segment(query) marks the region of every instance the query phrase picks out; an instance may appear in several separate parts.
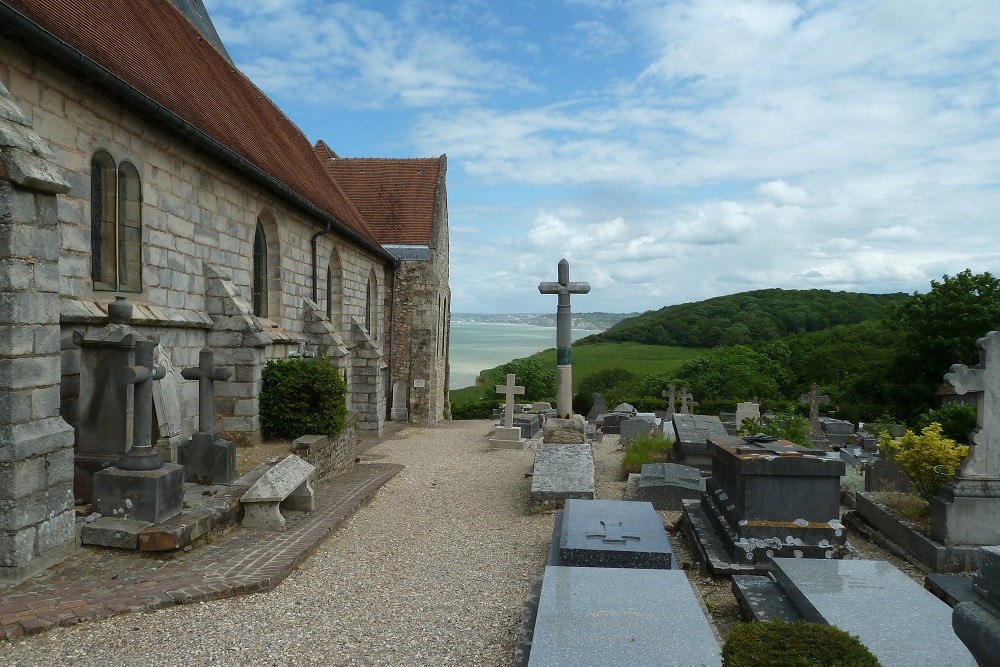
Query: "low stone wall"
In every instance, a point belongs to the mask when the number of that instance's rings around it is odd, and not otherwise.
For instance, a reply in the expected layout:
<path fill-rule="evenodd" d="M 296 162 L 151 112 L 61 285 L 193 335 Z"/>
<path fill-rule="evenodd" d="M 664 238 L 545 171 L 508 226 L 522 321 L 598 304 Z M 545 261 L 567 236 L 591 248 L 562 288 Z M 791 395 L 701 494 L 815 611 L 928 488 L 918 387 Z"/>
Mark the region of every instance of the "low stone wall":
<path fill-rule="evenodd" d="M 335 438 L 331 439 L 323 435 L 305 435 L 293 441 L 293 452 L 305 460 L 317 469 L 316 480 L 321 479 L 329 475 L 345 471 L 353 467 L 356 459 L 359 441 L 359 437 L 354 426 L 347 426 Z"/>

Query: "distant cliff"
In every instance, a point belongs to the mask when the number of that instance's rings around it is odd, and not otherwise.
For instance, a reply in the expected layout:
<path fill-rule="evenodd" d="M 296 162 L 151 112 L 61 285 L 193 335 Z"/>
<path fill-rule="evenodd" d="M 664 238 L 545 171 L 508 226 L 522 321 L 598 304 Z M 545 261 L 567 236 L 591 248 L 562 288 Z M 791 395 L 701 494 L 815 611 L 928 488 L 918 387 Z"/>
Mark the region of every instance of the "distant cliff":
<path fill-rule="evenodd" d="M 513 313 L 495 314 L 465 313 L 452 313 L 452 321 L 457 322 L 521 324 L 539 326 L 554 327 L 556 323 L 556 318 L 554 314 Z M 599 312 L 592 313 L 574 313 L 572 319 L 572 329 L 603 331 L 626 318 L 634 316 L 638 313 L 623 314 Z"/>

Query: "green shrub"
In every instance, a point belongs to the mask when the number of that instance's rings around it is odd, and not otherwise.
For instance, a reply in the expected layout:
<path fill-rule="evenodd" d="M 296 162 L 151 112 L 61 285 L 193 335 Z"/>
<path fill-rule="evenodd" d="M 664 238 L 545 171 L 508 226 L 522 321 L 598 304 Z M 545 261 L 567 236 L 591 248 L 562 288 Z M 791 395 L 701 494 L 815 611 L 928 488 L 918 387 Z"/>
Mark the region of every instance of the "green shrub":
<path fill-rule="evenodd" d="M 642 465 L 657 462 L 669 462 L 669 453 L 672 443 L 660 435 L 647 435 L 637 438 L 628 445 L 622 463 L 623 475 L 627 476 L 630 473 L 640 473 Z"/>
<path fill-rule="evenodd" d="M 556 395 L 556 375 L 553 369 L 544 368 L 540 362 L 534 359 L 516 359 L 503 365 L 498 368 L 499 378 L 495 384 L 505 384 L 507 374 L 515 374 L 516 384 L 525 388 L 525 394 L 518 399 L 526 402 L 541 401 Z M 488 384 L 484 378 L 484 384 Z"/>
<path fill-rule="evenodd" d="M 475 400 L 467 403 L 459 404 L 452 404 L 451 409 L 451 418 L 454 420 L 467 420 L 492 419 L 493 415 L 493 410 L 500 405 L 494 400 Z"/>
<path fill-rule="evenodd" d="M 965 445 L 956 445 L 954 441 L 943 436 L 941 425 L 935 422 L 922 429 L 921 435 L 917 435 L 911 430 L 907 430 L 901 438 L 892 438 L 886 431 L 881 434 L 878 441 L 879 449 L 886 459 L 896 464 L 904 474 L 911 480 L 918 495 L 929 502 L 935 497 L 940 486 L 950 480 L 950 476 L 968 454 L 969 447 Z"/>
<path fill-rule="evenodd" d="M 594 401 L 594 392 L 581 391 L 574 394 L 572 398 L 572 405 L 574 413 L 578 414 L 587 415 L 593 407 Z"/>
<path fill-rule="evenodd" d="M 306 359 L 280 359 L 269 361 L 263 370 L 263 385 L 260 396 L 260 416 L 262 429 L 268 435 L 293 439 L 308 434 L 317 434 L 335 437 L 343 428 L 346 421 L 346 386 L 337 368 L 333 367 L 324 356 Z"/>
<path fill-rule="evenodd" d="M 606 393 L 613 388 L 626 382 L 632 381 L 636 376 L 626 369 L 618 367 L 612 367 L 599 370 L 584 377 L 580 381 L 577 386 L 578 392 L 585 393 Z"/>
<path fill-rule="evenodd" d="M 737 434 L 741 436 L 749 436 L 762 434 L 790 441 L 797 444 L 808 447 L 813 446 L 810 440 L 811 432 L 809 421 L 799 415 L 781 414 L 769 419 L 744 419 L 738 427 Z"/>
<path fill-rule="evenodd" d="M 738 623 L 733 628 L 722 650 L 723 667 L 880 667 L 879 661 L 857 638 L 835 627 L 801 621 L 790 623 L 779 621 Z"/>
<path fill-rule="evenodd" d="M 977 426 L 977 413 L 976 408 L 962 403 L 949 403 L 938 409 L 932 409 L 923 413 L 918 417 L 916 427 L 921 430 L 935 421 L 941 425 L 943 435 L 959 443 L 968 443 L 970 434 Z"/>

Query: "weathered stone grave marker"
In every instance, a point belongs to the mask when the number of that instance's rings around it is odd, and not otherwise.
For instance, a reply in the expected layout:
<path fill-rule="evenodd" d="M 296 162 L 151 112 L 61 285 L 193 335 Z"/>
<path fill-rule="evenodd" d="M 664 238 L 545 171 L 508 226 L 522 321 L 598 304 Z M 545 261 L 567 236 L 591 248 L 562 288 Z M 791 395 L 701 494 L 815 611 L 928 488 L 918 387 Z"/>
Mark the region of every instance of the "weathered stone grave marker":
<path fill-rule="evenodd" d="M 671 384 L 668 389 L 663 391 L 661 395 L 667 399 L 667 403 L 666 418 L 668 419 L 672 418 L 676 410 L 676 403 L 677 397 L 675 385 Z"/>
<path fill-rule="evenodd" d="M 819 407 L 830 403 L 829 396 L 819 394 L 819 385 L 814 383 L 810 387 L 810 393 L 799 396 L 799 404 L 809 405 L 810 413 L 809 420 L 812 431 L 812 438 L 815 440 L 823 440 L 823 434 L 819 414 Z"/>
<path fill-rule="evenodd" d="M 736 428 L 739 429 L 745 419 L 751 419 L 759 421 L 761 417 L 759 404 L 752 402 L 742 402 L 737 404 L 736 409 L 735 420 Z"/>
<path fill-rule="evenodd" d="M 682 501 L 686 499 L 698 500 L 704 490 L 704 481 L 697 468 L 670 463 L 643 464 L 640 475 L 630 475 L 627 491 L 632 488 L 632 495 L 627 495 L 625 500 L 649 501 L 656 510 L 667 510 L 678 511 L 682 509 Z"/>
<path fill-rule="evenodd" d="M 531 486 L 531 512 L 537 512 L 561 508 L 568 499 L 594 499 L 594 466 L 591 445 L 584 444 L 550 444 L 540 445 L 535 453 Z"/>
<path fill-rule="evenodd" d="M 725 427 L 717 416 L 676 414 L 673 418 L 673 425 L 675 441 L 671 451 L 671 462 L 682 465 L 695 467 L 707 475 L 712 469 L 712 448 L 708 441 L 712 437 L 726 434 Z"/>
<path fill-rule="evenodd" d="M 522 436 L 522 429 L 518 426 L 514 426 L 514 395 L 524 395 L 526 389 L 522 386 L 517 386 L 515 382 L 515 374 L 507 374 L 505 385 L 495 385 L 496 393 L 505 395 L 504 426 L 495 426 L 494 435 L 489 441 L 490 449 L 524 449 L 526 441 Z"/>
<path fill-rule="evenodd" d="M 538 287 L 540 294 L 558 294 L 556 327 L 557 347 L 557 418 L 566 419 L 572 416 L 572 377 L 571 366 L 572 322 L 570 294 L 588 294 L 591 286 L 585 282 L 569 282 L 569 262 L 564 258 L 559 261 L 557 271 L 558 282 L 541 282 Z"/>
<path fill-rule="evenodd" d="M 178 449 L 178 462 L 185 466 L 185 480 L 205 484 L 217 484 L 228 483 L 236 479 L 236 455 L 234 443 L 222 439 L 216 427 L 214 407 L 214 382 L 230 379 L 231 373 L 228 369 L 217 368 L 214 363 L 214 352 L 209 348 L 203 348 L 199 354 L 199 366 L 182 369 L 181 376 L 188 380 L 197 380 L 199 384 L 199 414 L 198 431 L 191 435 L 191 439 Z"/>

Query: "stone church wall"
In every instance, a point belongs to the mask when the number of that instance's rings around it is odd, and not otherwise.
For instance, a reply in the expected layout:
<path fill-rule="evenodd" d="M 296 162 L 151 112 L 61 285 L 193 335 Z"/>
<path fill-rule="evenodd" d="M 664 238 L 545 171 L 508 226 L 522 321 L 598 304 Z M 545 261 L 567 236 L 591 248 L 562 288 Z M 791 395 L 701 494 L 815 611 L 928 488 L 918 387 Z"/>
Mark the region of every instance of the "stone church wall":
<path fill-rule="evenodd" d="M 74 421 L 80 353 L 71 343 L 72 329 L 87 330 L 105 323 L 103 308 L 116 292 L 94 290 L 91 283 L 90 222 L 91 157 L 98 150 L 106 150 L 118 164 L 129 160 L 139 171 L 142 188 L 143 261 L 141 293 L 123 293 L 136 307 L 136 329 L 159 337 L 175 369 L 196 365 L 199 348 L 233 330 L 218 327 L 222 314 L 211 312 L 208 274 L 213 270 L 234 288 L 233 298 L 248 304 L 251 294 L 253 240 L 258 216 L 264 225 L 269 247 L 269 319 L 261 321 L 268 343 L 251 353 L 239 340 L 219 362 L 236 366 L 236 377 L 217 389 L 217 404 L 228 401 L 232 414 L 220 414 L 225 433 L 239 442 L 261 439 L 256 407 L 260 368 L 264 360 L 300 351 L 315 352 L 320 344 L 311 332 L 318 309 L 307 304 L 312 295 L 311 234 L 322 229 L 320 223 L 224 165 L 198 153 L 194 148 L 0 37 L 0 79 L 51 148 L 56 162 L 72 189 L 57 199 L 61 245 L 59 258 L 62 334 L 62 409 L 67 421 Z M 352 326 L 352 318 L 364 323 L 367 283 L 373 272 L 377 281 L 375 314 L 384 311 L 387 277 L 383 259 L 332 232 L 317 239 L 319 291 L 324 300 L 326 263 L 336 247 L 339 254 L 341 295 L 338 320 L 331 327 L 349 358 L 357 350 L 367 356 L 362 368 L 377 364 Z M 197 383 L 177 382 L 185 435 L 191 432 L 197 404 Z M 358 427 L 380 430 L 385 397 L 379 386 L 372 395 L 382 395 Z M 384 326 L 377 321 L 373 338 L 381 342 Z M 372 378 L 365 376 L 365 394 Z"/>

